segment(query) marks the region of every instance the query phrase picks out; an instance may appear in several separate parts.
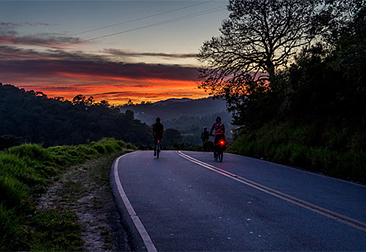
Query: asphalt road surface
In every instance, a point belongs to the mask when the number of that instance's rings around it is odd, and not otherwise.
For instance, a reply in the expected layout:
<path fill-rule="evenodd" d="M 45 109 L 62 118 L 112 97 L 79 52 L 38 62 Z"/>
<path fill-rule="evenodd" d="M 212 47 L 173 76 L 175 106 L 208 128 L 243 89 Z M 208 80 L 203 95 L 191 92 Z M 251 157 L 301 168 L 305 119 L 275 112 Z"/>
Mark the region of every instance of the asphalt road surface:
<path fill-rule="evenodd" d="M 214 161 L 212 153 L 179 151 L 163 151 L 159 159 L 155 158 L 152 151 L 139 151 L 124 155 L 117 159 L 112 166 L 111 178 L 113 191 L 126 226 L 131 233 L 134 251 L 255 251 L 261 250 L 270 251 L 366 251 L 366 187 L 351 183 L 260 160 L 225 153 L 223 163 Z"/>

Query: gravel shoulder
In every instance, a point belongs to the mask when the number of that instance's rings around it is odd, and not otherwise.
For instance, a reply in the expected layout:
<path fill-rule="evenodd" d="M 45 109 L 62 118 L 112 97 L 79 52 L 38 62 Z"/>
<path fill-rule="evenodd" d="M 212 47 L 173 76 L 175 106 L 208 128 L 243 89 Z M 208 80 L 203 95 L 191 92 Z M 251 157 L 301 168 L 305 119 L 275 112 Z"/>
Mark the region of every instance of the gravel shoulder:
<path fill-rule="evenodd" d="M 78 221 L 82 228 L 81 238 L 83 239 L 84 244 L 81 250 L 92 251 L 131 251 L 132 249 L 130 245 L 128 232 L 121 223 L 120 215 L 115 204 L 114 198 L 109 182 L 111 166 L 115 158 L 127 152 L 126 151 L 118 153 L 104 156 L 100 158 L 87 161 L 86 163 L 69 167 L 62 175 L 55 179 L 55 182 L 50 186 L 45 194 L 39 199 L 37 203 L 39 210 L 47 210 L 51 209 L 68 210 L 75 212 L 78 217 Z"/>

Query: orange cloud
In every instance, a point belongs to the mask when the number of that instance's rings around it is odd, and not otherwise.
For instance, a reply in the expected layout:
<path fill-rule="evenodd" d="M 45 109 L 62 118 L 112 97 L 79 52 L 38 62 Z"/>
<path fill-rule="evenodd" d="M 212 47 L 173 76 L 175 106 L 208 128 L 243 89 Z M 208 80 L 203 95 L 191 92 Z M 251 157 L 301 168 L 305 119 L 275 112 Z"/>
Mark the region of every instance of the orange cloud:
<path fill-rule="evenodd" d="M 0 55 L 4 56 L 0 61 L 0 82 L 9 83 L 27 90 L 39 91 L 51 97 L 63 97 L 71 101 L 76 95 L 81 94 L 94 97 L 96 101 L 107 100 L 112 104 L 122 104 L 130 100 L 136 103 L 143 101 L 157 101 L 169 98 L 203 98 L 209 95 L 197 87 L 198 82 L 197 77 L 198 73 L 196 68 L 172 65 L 115 62 L 105 57 L 78 52 L 70 53 L 60 50 L 55 50 L 47 52 L 40 52 L 7 46 L 0 46 Z"/>
<path fill-rule="evenodd" d="M 82 94 L 86 96 L 93 96 L 96 101 L 108 100 L 110 104 L 119 105 L 123 104 L 130 100 L 131 100 L 135 103 L 139 103 L 143 101 L 149 101 L 154 102 L 165 99 L 174 98 L 189 98 L 196 99 L 206 97 L 209 95 L 202 90 L 197 88 L 197 82 L 191 81 L 187 81 L 155 79 L 137 80 L 125 78 L 116 80 L 113 78 L 104 77 L 98 78 L 86 78 L 86 76 L 82 76 L 83 80 L 83 84 L 82 85 L 74 75 L 71 80 L 55 85 L 55 83 L 41 83 L 41 85 L 30 85 L 25 83 L 18 86 L 27 90 L 41 91 L 49 97 L 63 97 L 66 99 L 71 100 L 78 94 Z"/>

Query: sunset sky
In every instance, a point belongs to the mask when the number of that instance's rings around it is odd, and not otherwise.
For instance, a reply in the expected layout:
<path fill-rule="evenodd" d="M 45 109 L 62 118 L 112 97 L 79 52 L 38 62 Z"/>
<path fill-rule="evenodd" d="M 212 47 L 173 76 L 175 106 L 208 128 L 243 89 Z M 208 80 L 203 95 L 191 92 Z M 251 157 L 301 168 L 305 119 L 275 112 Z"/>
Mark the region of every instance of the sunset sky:
<path fill-rule="evenodd" d="M 221 23 L 228 15 L 227 0 L 203 1 L 180 1 L 176 0 L 162 1 L 79 1 L 0 1 L 0 82 L 29 90 L 40 91 L 51 97 L 61 96 L 69 100 L 78 94 L 93 96 L 96 101 L 107 100 L 112 104 L 124 104 L 130 99 L 134 102 L 163 100 L 169 98 L 200 98 L 209 95 L 198 88 L 197 69 L 199 65 L 195 57 L 204 41 L 218 35 Z"/>

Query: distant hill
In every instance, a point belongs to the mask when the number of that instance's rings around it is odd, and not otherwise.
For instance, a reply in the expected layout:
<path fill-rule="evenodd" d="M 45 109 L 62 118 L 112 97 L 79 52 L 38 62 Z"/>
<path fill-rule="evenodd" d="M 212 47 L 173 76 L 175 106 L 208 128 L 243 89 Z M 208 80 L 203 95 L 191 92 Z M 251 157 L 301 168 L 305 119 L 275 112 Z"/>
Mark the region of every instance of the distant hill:
<path fill-rule="evenodd" d="M 124 114 L 128 109 L 134 112 L 134 117 L 139 120 L 150 125 L 155 122 L 156 117 L 160 117 L 166 129 L 171 128 L 179 130 L 182 136 L 182 140 L 184 143 L 195 144 L 201 144 L 200 134 L 204 126 L 210 127 L 214 123 L 217 116 L 221 117 L 227 129 L 226 137 L 231 138 L 231 124 L 232 119 L 231 114 L 227 112 L 225 101 L 220 99 L 214 99 L 210 97 L 209 98 L 197 99 L 170 99 L 154 103 L 131 105 L 127 105 L 120 108 Z"/>
<path fill-rule="evenodd" d="M 122 113 L 116 108 L 112 109 L 100 104 L 86 104 L 84 103 L 74 104 L 68 101 L 61 101 L 48 98 L 46 95 L 32 91 L 26 91 L 11 85 L 2 85 L 0 82 L 0 138 L 2 145 L 7 144 L 10 140 L 34 143 L 43 144 L 43 146 L 84 144 L 89 141 L 97 141 L 105 137 L 111 137 L 138 145 L 147 145 L 151 143 L 151 133 L 150 126 L 144 124 L 130 116 Z"/>

